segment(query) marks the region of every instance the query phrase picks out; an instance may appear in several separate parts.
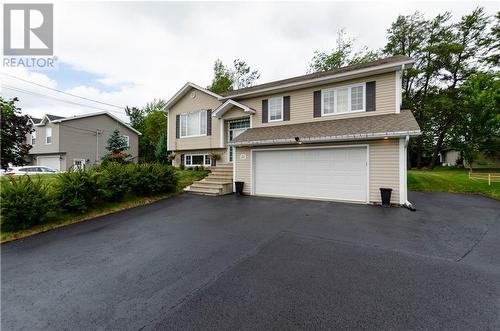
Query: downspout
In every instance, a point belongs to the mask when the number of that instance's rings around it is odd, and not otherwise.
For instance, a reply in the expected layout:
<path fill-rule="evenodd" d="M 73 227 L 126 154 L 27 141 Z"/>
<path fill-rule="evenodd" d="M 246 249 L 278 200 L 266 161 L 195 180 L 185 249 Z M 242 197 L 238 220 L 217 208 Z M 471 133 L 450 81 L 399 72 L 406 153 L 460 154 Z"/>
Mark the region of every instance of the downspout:
<path fill-rule="evenodd" d="M 406 180 L 404 184 L 405 186 L 405 193 L 406 197 L 404 207 L 405 207 L 412 211 L 416 211 L 415 206 L 414 208 L 410 201 L 409 203 L 407 196 L 408 197 L 407 178 L 407 155 L 407 150 L 409 142 L 409 135 L 406 135 L 405 140 L 405 145 L 404 143 L 405 151 L 405 178 Z"/>

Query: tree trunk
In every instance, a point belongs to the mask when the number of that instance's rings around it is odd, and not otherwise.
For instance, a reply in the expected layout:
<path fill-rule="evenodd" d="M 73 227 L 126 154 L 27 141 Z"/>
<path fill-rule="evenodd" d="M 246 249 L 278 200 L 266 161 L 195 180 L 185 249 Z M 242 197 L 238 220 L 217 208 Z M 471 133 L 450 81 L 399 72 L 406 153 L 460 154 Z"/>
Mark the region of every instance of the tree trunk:
<path fill-rule="evenodd" d="M 416 149 L 417 151 L 417 165 L 416 163 L 417 169 L 421 169 L 422 167 L 422 147 L 423 143 L 422 138 L 420 135 L 417 139 Z"/>
<path fill-rule="evenodd" d="M 431 170 L 435 167 L 439 153 L 440 153 L 444 139 L 447 130 L 443 130 L 440 134 L 437 141 L 436 146 L 433 153 L 432 158 L 430 162 L 429 167 Z"/>

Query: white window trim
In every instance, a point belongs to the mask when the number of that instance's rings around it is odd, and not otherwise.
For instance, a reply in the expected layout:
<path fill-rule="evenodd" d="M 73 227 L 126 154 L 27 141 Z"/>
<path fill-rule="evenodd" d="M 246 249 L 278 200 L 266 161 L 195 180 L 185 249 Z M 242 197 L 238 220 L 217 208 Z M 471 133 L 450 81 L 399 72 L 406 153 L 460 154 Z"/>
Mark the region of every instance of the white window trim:
<path fill-rule="evenodd" d="M 47 127 L 45 131 L 45 144 L 52 144 L 52 129 L 51 127 Z M 50 137 L 51 138 L 51 142 L 48 142 L 48 139 L 46 139 Z M 47 134 L 50 129 L 50 136 Z"/>
<path fill-rule="evenodd" d="M 321 116 L 330 116 L 346 114 L 352 114 L 357 113 L 366 112 L 366 83 L 360 83 L 356 84 L 344 85 L 331 88 L 323 89 L 321 91 Z M 361 110 L 357 110 L 351 111 L 351 92 L 352 88 L 361 86 L 363 87 L 363 107 Z M 340 89 L 345 89 L 346 87 L 348 90 L 348 111 L 339 113 L 337 110 L 337 91 Z M 333 113 L 324 113 L 324 91 L 334 91 L 334 109 Z"/>
<path fill-rule="evenodd" d="M 200 166 L 210 166 L 211 164 L 210 155 L 208 154 L 185 154 L 184 157 L 184 165 L 189 167 Z M 201 164 L 192 164 L 193 156 L 203 156 L 203 163 Z M 187 156 L 190 156 L 191 161 L 189 165 L 186 161 L 187 159 L 187 158 Z M 210 164 L 206 164 L 207 160 L 208 159 L 210 160 Z"/>
<path fill-rule="evenodd" d="M 202 119 L 201 113 L 204 112 L 206 112 L 208 117 L 208 115 L 207 110 L 198 110 L 200 111 L 187 112 L 179 114 L 180 116 L 180 123 L 179 134 L 179 139 L 185 138 L 189 138 L 198 137 L 207 136 L 207 132 L 208 128 L 205 129 L 205 134 L 189 135 L 182 135 L 182 118 L 183 116 L 187 116 L 189 114 L 200 113 L 199 118 L 200 131 L 201 131 Z M 188 130 L 186 123 L 186 134 Z M 207 124 L 205 120 L 205 122 L 205 127 Z"/>
<path fill-rule="evenodd" d="M 32 146 L 34 146 L 36 143 L 36 137 L 37 139 L 36 131 L 33 131 L 31 134 L 31 141 L 30 141 Z"/>
<path fill-rule="evenodd" d="M 283 96 L 278 96 L 280 97 L 273 97 L 268 99 L 268 122 L 278 122 L 283 121 L 284 109 L 284 100 Z M 281 117 L 282 118 L 278 119 L 271 120 L 270 107 L 270 101 L 271 99 L 275 99 L 277 98 L 281 98 Z"/>

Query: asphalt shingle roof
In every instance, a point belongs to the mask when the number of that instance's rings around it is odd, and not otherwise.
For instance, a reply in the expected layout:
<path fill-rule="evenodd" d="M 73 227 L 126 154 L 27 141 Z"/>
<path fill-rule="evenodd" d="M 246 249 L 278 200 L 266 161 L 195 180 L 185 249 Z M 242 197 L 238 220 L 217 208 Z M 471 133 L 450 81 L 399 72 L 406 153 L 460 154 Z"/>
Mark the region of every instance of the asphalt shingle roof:
<path fill-rule="evenodd" d="M 335 69 L 308 74 L 290 78 L 257 85 L 220 94 L 225 97 L 229 97 L 243 93 L 253 92 L 259 90 L 267 88 L 276 87 L 287 84 L 300 82 L 323 77 L 339 74 L 351 71 L 363 69 L 382 65 L 412 60 L 410 57 L 403 55 L 398 55 L 389 57 L 365 63 L 352 65 Z"/>
<path fill-rule="evenodd" d="M 420 130 L 419 126 L 410 110 L 403 110 L 399 113 L 358 117 L 352 118 L 317 121 L 297 124 L 274 126 L 270 126 L 248 129 L 233 140 L 230 144 L 239 145 L 245 145 L 283 143 L 291 142 L 295 141 L 295 137 L 299 137 L 302 142 L 318 142 L 325 138 L 343 140 L 349 140 L 378 137 L 382 138 L 385 135 L 392 135 L 396 134 L 405 135 L 416 135 L 420 134 Z"/>

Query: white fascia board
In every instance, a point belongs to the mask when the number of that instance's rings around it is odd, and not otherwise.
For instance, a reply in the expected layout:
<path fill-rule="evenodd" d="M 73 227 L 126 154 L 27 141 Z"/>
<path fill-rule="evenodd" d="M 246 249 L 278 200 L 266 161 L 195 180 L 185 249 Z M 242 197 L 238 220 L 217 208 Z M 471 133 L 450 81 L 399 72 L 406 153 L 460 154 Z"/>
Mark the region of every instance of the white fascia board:
<path fill-rule="evenodd" d="M 382 139 L 386 137 L 391 138 L 411 136 L 412 137 L 421 135 L 421 130 L 415 130 L 413 131 L 387 132 L 380 133 L 360 134 L 333 136 L 314 137 L 306 138 L 301 138 L 299 143 L 316 143 L 331 142 L 340 141 L 363 140 L 367 140 Z M 231 142 L 227 145 L 234 146 L 245 146 L 268 145 L 291 144 L 297 144 L 298 142 L 293 138 L 289 138 L 285 139 L 263 140 L 254 141 L 236 142 Z"/>
<path fill-rule="evenodd" d="M 189 82 L 187 82 L 179 91 L 175 93 L 173 97 L 167 101 L 163 110 L 164 111 L 168 112 L 171 107 L 182 97 L 183 97 L 190 88 L 193 88 L 203 92 L 214 97 L 219 100 L 223 97 L 222 96 L 202 87 L 196 84 Z"/>
<path fill-rule="evenodd" d="M 214 117 L 221 118 L 223 114 L 233 107 L 234 106 L 240 108 L 245 112 L 250 114 L 254 114 L 255 112 L 256 111 L 247 106 L 235 101 L 231 99 L 229 99 L 226 101 L 215 110 L 212 115 Z"/>
<path fill-rule="evenodd" d="M 220 100 L 225 100 L 230 98 L 234 98 L 252 95 L 255 94 L 269 93 L 273 91 L 291 88 L 296 88 L 304 86 L 308 86 L 324 84 L 342 79 L 344 80 L 349 78 L 351 76 L 375 74 L 374 72 L 378 71 L 385 70 L 389 72 L 393 70 L 400 70 L 403 66 L 404 68 L 409 67 L 416 61 L 413 60 L 407 60 L 373 67 L 350 71 L 348 72 L 312 79 L 298 82 L 290 83 L 272 87 L 264 88 L 248 92 L 238 94 L 234 94 L 227 97 L 221 97 Z"/>

